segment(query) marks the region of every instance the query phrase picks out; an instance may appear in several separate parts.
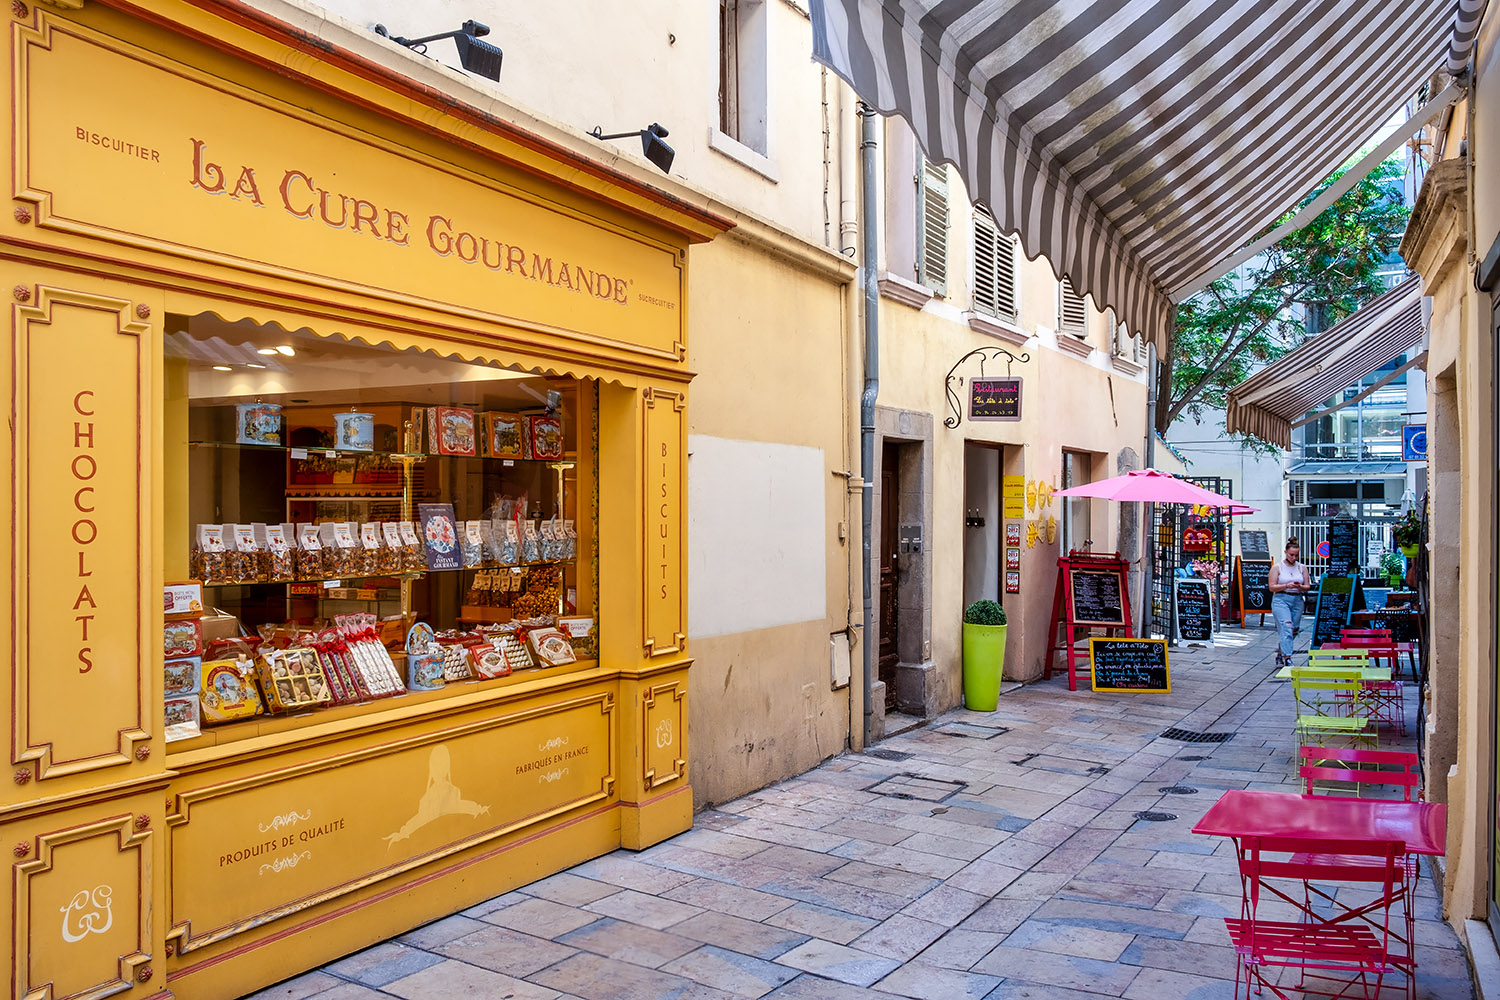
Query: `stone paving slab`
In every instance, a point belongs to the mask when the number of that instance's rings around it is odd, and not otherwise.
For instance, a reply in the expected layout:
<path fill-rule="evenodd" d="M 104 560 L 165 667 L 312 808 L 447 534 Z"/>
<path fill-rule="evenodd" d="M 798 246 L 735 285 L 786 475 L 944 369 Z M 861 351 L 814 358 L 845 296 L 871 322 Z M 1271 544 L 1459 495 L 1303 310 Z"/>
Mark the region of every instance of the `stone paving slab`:
<path fill-rule="evenodd" d="M 995 713 L 957 711 L 881 744 L 912 756 L 901 762 L 845 753 L 800 776 L 698 814 L 692 831 L 642 852 L 619 851 L 521 888 L 261 992 L 255 1000 L 512 997 L 518 1000 L 710 1000 L 765 997 L 771 1000 L 1229 1000 L 1237 962 L 1222 919 L 1240 912 L 1240 886 L 1232 842 L 1195 836 L 1190 829 L 1226 788 L 1301 791 L 1292 777 L 1292 705 L 1288 683 L 1275 680 L 1273 630 L 1230 628 L 1212 646 L 1173 650 L 1173 693 L 1144 697 L 1068 692 L 1064 678 L 1006 690 Z M 1430 877 L 1422 878 L 1415 902 L 1418 1000 L 1474 1000 L 1467 964 Z M 1235 734 L 1225 743 L 1182 743 L 1160 737 L 1170 727 Z M 1346 886 L 1335 895 L 1347 904 L 1368 894 Z M 1296 912 L 1284 904 L 1265 911 L 1289 919 Z M 1415 698 L 1410 698 L 1408 731 L 1415 733 Z"/>

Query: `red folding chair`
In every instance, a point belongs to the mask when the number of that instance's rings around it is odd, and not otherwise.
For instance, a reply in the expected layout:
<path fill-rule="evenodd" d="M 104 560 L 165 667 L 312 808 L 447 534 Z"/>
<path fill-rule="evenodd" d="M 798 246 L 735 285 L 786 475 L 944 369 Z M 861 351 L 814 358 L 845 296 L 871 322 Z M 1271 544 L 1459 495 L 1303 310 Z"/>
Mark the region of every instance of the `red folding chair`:
<path fill-rule="evenodd" d="M 1368 787 L 1399 789 L 1403 801 L 1414 801 L 1420 781 L 1420 761 L 1417 754 L 1409 752 L 1304 746 L 1300 749 L 1301 771 L 1306 795 L 1329 794 L 1317 790 L 1318 783 L 1351 787 L 1357 797 Z M 1395 945 L 1391 950 L 1392 961 L 1414 971 L 1415 896 L 1419 869 L 1418 858 L 1405 853 L 1400 860 L 1402 884 L 1387 905 L 1399 903 L 1403 911 L 1405 933 L 1390 932 Z M 1365 859 L 1322 852 L 1298 851 L 1290 859 L 1295 863 L 1356 867 L 1365 863 Z M 1340 906 L 1332 894 L 1309 882 L 1304 885 L 1305 908 L 1311 908 L 1314 896 L 1330 907 L 1340 907 L 1344 910 L 1341 920 L 1363 918 L 1362 908 Z"/>
<path fill-rule="evenodd" d="M 1386 663 L 1391 667 L 1393 679 L 1388 681 L 1368 681 L 1364 689 L 1370 694 L 1379 720 L 1396 728 L 1404 736 L 1406 732 L 1404 701 L 1404 684 L 1399 680 L 1400 668 L 1400 652 L 1389 629 L 1346 629 L 1341 630 L 1340 648 L 1364 651 L 1373 663 Z"/>
<path fill-rule="evenodd" d="M 1281 1000 L 1293 1000 L 1289 988 L 1299 997 L 1381 999 L 1386 977 L 1403 977 L 1408 1000 L 1416 998 L 1414 970 L 1397 962 L 1391 955 L 1390 907 L 1402 883 L 1401 860 L 1406 850 L 1401 842 L 1324 841 L 1319 852 L 1357 860 L 1355 864 L 1334 865 L 1293 859 L 1310 845 L 1301 839 L 1243 837 L 1237 847 L 1243 895 L 1241 917 L 1224 919 L 1238 958 L 1236 999 L 1243 981 L 1248 999 L 1252 992 L 1268 992 Z M 1369 886 L 1378 890 L 1377 901 L 1363 908 L 1362 919 L 1354 920 L 1341 913 L 1331 921 L 1282 886 L 1286 882 L 1326 881 Z M 1298 911 L 1298 920 L 1272 920 L 1261 917 L 1261 903 L 1286 903 Z M 1281 969 L 1297 969 L 1301 980 L 1294 986 L 1280 985 Z"/>

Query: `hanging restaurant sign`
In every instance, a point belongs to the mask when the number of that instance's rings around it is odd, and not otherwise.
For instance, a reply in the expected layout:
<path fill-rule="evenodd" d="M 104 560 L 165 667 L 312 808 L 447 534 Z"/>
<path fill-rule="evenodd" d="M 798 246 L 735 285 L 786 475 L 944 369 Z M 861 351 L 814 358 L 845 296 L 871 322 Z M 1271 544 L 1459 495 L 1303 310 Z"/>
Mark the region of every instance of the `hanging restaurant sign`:
<path fill-rule="evenodd" d="M 1021 417 L 1021 377 L 1014 378 L 972 379 L 969 384 L 970 394 L 969 418 L 974 420 L 1020 421 Z"/>

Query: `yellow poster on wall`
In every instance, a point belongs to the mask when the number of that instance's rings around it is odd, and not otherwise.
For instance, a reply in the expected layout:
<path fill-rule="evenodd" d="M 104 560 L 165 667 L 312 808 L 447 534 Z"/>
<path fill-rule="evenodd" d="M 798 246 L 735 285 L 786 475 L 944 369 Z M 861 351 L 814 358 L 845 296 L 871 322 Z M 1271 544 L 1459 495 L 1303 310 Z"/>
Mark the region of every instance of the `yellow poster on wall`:
<path fill-rule="evenodd" d="M 1002 478 L 1003 517 L 1007 519 L 1021 519 L 1025 517 L 1026 483 L 1024 476 L 1015 476 L 1007 475 Z"/>

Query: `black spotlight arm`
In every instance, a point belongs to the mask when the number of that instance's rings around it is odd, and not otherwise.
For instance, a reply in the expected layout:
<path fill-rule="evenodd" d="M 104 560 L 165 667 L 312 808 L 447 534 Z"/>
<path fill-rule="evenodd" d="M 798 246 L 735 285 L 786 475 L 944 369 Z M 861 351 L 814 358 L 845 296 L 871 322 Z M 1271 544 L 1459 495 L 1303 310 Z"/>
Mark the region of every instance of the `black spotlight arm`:
<path fill-rule="evenodd" d="M 489 34 L 490 30 L 488 26 L 473 20 L 467 20 L 460 29 L 418 38 L 409 38 L 402 36 L 390 36 L 384 26 L 377 24 L 374 30 L 379 34 L 404 47 L 413 47 L 427 44 L 434 41 L 452 38 L 467 34 L 476 37 L 482 37 Z"/>

